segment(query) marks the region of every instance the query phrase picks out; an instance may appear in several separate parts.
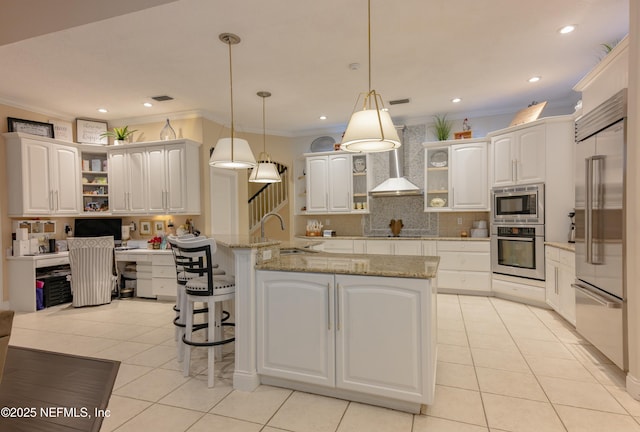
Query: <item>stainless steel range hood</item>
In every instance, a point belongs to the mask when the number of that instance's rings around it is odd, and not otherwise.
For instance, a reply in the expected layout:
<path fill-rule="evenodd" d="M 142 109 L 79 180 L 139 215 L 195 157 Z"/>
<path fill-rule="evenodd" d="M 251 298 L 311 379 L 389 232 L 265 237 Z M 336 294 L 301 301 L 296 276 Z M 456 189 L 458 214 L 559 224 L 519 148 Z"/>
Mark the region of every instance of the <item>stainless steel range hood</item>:
<path fill-rule="evenodd" d="M 371 190 L 368 195 L 375 197 L 386 196 L 400 196 L 423 195 L 422 190 L 404 177 L 403 168 L 404 170 L 404 145 L 389 152 L 389 178 Z M 397 129 L 401 137 L 404 127 Z"/>

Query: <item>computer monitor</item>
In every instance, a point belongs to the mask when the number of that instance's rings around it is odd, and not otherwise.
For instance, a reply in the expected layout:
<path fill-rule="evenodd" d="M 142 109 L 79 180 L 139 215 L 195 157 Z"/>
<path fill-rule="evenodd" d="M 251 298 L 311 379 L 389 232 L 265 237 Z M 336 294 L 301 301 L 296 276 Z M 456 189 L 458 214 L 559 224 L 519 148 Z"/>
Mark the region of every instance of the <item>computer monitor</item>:
<path fill-rule="evenodd" d="M 122 237 L 122 218 L 95 218 L 79 218 L 75 220 L 73 236 L 76 237 L 88 237 L 113 236 L 116 244 L 120 244 Z"/>

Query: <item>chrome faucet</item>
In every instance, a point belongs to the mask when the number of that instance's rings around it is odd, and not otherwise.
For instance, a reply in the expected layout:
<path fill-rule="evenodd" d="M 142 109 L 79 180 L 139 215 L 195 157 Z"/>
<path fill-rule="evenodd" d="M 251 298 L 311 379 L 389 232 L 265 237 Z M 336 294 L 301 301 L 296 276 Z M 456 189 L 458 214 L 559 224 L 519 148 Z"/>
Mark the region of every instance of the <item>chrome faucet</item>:
<path fill-rule="evenodd" d="M 285 228 L 285 225 L 283 220 L 281 216 L 277 213 L 271 213 L 271 212 L 266 214 L 261 218 L 260 225 L 261 239 L 265 239 L 265 235 L 264 226 L 265 220 L 270 216 L 275 216 L 280 220 L 281 228 L 284 232 Z"/>

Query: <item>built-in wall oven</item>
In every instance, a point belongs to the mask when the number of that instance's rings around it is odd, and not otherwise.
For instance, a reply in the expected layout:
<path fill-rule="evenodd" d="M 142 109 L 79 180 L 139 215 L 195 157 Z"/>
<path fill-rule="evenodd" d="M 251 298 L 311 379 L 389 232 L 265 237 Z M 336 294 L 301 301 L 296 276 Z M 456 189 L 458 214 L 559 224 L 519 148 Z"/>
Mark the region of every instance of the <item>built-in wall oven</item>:
<path fill-rule="evenodd" d="M 544 259 L 544 225 L 501 225 L 493 224 L 491 230 L 491 241 L 492 271 L 496 273 L 541 280 L 545 279 Z"/>
<path fill-rule="evenodd" d="M 493 188 L 492 193 L 491 236 L 491 248 L 492 270 L 495 273 L 541 280 L 545 280 L 544 255 L 544 184 L 529 184 L 516 186 Z"/>

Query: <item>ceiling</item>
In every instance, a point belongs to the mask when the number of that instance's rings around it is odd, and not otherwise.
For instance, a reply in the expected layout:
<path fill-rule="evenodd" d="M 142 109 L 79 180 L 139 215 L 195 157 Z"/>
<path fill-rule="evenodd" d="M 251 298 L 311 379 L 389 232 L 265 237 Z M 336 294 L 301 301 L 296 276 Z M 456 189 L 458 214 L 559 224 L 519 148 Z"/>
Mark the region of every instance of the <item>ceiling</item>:
<path fill-rule="evenodd" d="M 268 132 L 288 136 L 304 136 L 323 131 L 343 132 L 359 93 L 368 91 L 367 0 L 239 0 L 235 1 L 201 0 L 66 0 L 62 2 L 11 0 L 3 3 L 0 24 L 0 102 L 69 120 L 79 117 L 101 119 L 117 124 L 141 122 L 171 114 L 197 112 L 228 127 L 230 120 L 228 47 L 217 38 L 221 32 L 235 33 L 243 40 L 232 48 L 235 125 L 241 131 L 262 131 L 262 101 L 255 93 L 265 89 L 273 94 L 266 102 Z M 571 89 L 604 55 L 602 44 L 618 41 L 628 33 L 629 0 L 409 0 L 395 1 L 371 0 L 372 87 L 381 94 L 387 107 L 390 100 L 409 98 L 411 103 L 389 107 L 395 123 L 430 122 L 433 115 L 447 113 L 451 119 L 512 112 L 538 101 L 548 101 L 548 107 L 571 107 L 580 97 Z M 574 32 L 563 36 L 557 31 L 566 24 L 578 25 Z M 173 101 L 154 102 L 151 96 L 170 95 Z M 528 83 L 529 77 L 542 76 L 538 83 Z M 153 102 L 152 108 L 144 108 L 142 102 Z M 351 63 L 360 63 L 360 69 L 349 68 Z M 463 98 L 458 104 L 451 103 L 453 97 Z M 97 108 L 108 108 L 108 113 L 98 113 Z"/>

